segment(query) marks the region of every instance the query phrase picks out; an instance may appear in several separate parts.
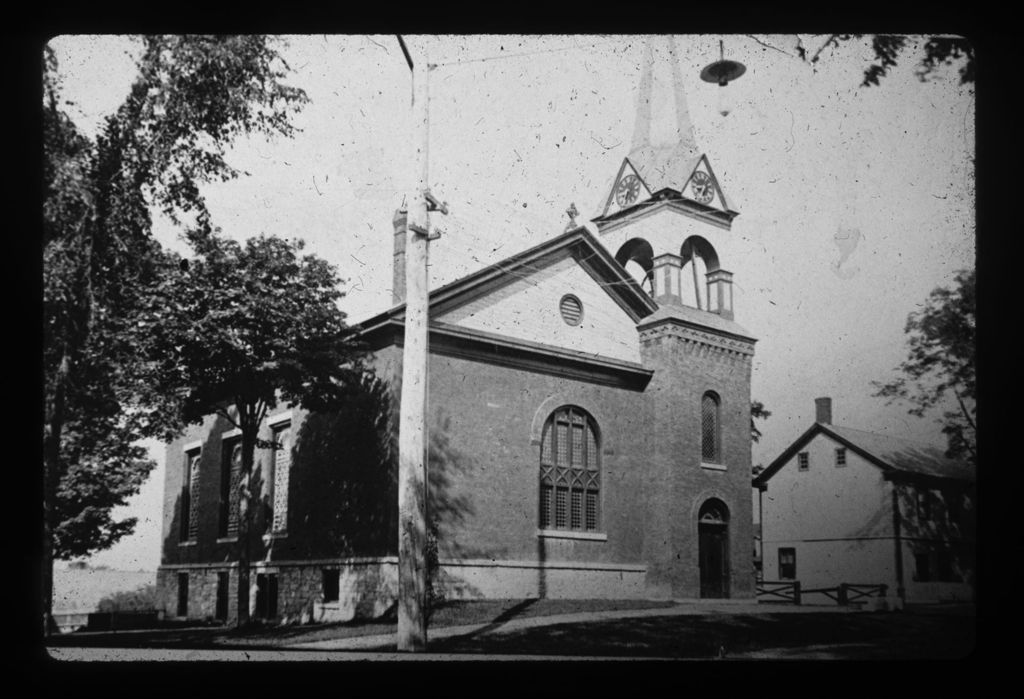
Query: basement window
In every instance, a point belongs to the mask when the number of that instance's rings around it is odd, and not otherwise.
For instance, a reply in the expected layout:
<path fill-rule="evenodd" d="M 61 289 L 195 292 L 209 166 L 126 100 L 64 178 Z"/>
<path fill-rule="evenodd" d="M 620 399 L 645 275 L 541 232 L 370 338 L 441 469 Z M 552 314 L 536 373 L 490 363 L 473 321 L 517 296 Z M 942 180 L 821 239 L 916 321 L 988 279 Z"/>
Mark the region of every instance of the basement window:
<path fill-rule="evenodd" d="M 324 568 L 322 571 L 322 592 L 323 602 L 337 602 L 339 599 L 339 583 L 340 571 L 336 568 Z"/>
<path fill-rule="evenodd" d="M 914 555 L 915 565 L 915 573 L 914 580 L 918 582 L 927 582 L 931 580 L 930 569 L 930 557 L 928 553 L 918 553 Z"/>

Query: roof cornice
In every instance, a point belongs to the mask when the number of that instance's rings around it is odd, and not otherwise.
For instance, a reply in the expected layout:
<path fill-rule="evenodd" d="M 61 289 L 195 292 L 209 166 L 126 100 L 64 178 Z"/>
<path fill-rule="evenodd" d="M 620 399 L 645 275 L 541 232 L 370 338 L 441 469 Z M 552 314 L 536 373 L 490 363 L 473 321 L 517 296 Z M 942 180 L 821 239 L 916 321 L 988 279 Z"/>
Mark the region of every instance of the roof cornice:
<path fill-rule="evenodd" d="M 428 347 L 430 353 L 458 357 L 542 373 L 637 390 L 643 390 L 655 372 L 637 363 L 557 347 L 435 321 L 430 321 Z M 363 338 L 373 351 L 391 345 L 404 346 L 404 320 L 400 318 L 386 318 L 372 326 L 364 327 Z"/>
<path fill-rule="evenodd" d="M 598 216 L 592 220 L 604 234 L 652 215 L 664 209 L 669 209 L 725 230 L 731 230 L 731 222 L 739 213 L 732 211 L 722 211 L 685 198 L 673 189 L 665 188 L 654 193 L 652 197 L 631 207 L 606 215 Z"/>
<path fill-rule="evenodd" d="M 617 304 L 636 322 L 657 310 L 658 306 L 641 288 L 633 278 L 597 240 L 589 230 L 580 226 L 440 287 L 429 293 L 429 311 L 431 315 L 441 313 L 471 300 L 511 281 L 510 271 L 567 251 L 571 254 L 576 245 L 582 267 L 612 283 L 604 287 Z M 373 327 L 388 318 L 404 318 L 405 304 L 401 303 L 360 323 L 361 328 Z"/>

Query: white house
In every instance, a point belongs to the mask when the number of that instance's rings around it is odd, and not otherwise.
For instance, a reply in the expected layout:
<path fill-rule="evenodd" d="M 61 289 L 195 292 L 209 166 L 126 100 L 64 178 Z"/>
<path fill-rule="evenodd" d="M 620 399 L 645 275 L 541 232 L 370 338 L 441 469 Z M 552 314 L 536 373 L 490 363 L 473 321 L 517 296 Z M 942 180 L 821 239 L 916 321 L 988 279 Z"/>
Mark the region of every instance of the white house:
<path fill-rule="evenodd" d="M 941 448 L 831 424 L 831 398 L 816 400 L 816 422 L 754 479 L 761 510 L 763 575 L 765 581 L 797 580 L 804 590 L 837 586 L 841 584 L 887 584 L 889 598 L 899 602 L 930 602 L 971 599 L 974 564 L 974 467 L 945 457 Z"/>

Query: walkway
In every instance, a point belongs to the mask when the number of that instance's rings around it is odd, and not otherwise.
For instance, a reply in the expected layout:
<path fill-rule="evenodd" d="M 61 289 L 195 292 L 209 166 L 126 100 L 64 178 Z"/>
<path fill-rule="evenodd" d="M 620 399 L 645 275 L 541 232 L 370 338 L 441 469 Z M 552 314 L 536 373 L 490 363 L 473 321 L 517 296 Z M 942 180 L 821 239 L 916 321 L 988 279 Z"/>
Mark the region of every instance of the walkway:
<path fill-rule="evenodd" d="M 857 609 L 844 607 L 820 605 L 759 604 L 755 602 L 737 602 L 690 600 L 679 600 L 677 606 L 662 608 L 590 612 L 541 616 L 471 625 L 441 627 L 428 629 L 428 641 L 463 636 L 477 636 L 485 634 L 498 634 L 535 627 L 574 623 L 622 619 L 692 615 L 725 614 L 836 613 L 856 613 Z M 382 650 L 392 648 L 396 642 L 394 633 L 389 633 L 312 642 L 290 644 L 284 647 L 291 649 L 314 650 Z"/>

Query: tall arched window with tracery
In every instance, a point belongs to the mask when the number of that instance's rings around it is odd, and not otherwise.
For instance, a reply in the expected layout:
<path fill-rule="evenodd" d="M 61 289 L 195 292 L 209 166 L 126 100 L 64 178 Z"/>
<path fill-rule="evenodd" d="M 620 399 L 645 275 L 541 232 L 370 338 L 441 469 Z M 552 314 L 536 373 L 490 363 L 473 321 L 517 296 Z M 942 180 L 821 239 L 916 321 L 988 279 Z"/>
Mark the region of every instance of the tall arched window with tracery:
<path fill-rule="evenodd" d="M 709 391 L 703 394 L 701 412 L 701 457 L 703 462 L 717 464 L 721 463 L 720 406 L 720 400 L 714 392 Z"/>
<path fill-rule="evenodd" d="M 600 529 L 600 457 L 599 434 L 595 420 L 585 411 L 575 406 L 563 406 L 552 413 L 544 425 L 540 463 L 540 528 L 545 529 L 595 531 Z"/>

